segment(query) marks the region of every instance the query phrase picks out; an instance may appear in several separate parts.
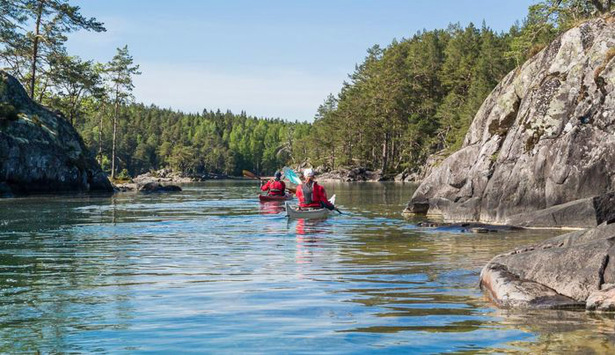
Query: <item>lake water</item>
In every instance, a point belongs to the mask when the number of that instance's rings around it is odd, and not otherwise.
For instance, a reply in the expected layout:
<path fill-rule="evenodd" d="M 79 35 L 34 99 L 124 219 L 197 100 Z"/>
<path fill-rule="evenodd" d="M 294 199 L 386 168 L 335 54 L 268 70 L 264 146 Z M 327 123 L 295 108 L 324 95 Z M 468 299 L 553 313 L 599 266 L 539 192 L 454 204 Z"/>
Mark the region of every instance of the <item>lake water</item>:
<path fill-rule="evenodd" d="M 288 221 L 277 204 L 258 204 L 255 182 L 239 181 L 186 185 L 181 193 L 162 195 L 119 194 L 113 197 L 59 196 L 0 200 L 0 352 L 126 352 L 249 352 L 266 353 L 325 352 L 329 353 L 400 352 L 614 352 L 615 324 L 613 316 L 574 311 L 507 311 L 495 309 L 477 288 L 480 268 L 496 254 L 552 236 L 558 232 L 534 231 L 474 234 L 452 229 L 422 229 L 399 214 L 415 188 L 411 185 L 385 183 L 325 184 L 330 195 L 334 192 L 343 214 L 321 221 Z"/>

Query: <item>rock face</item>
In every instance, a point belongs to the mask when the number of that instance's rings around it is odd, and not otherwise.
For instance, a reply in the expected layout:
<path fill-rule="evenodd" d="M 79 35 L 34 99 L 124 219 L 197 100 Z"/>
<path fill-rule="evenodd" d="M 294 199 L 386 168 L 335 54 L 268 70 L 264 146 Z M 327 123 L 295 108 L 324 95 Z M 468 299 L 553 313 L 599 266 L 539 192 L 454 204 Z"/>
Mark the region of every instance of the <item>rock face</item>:
<path fill-rule="evenodd" d="M 441 213 L 445 220 L 503 223 L 524 221 L 522 215 L 581 199 L 593 198 L 615 190 L 615 49 L 615 22 L 612 18 L 592 20 L 568 31 L 517 70 L 508 74 L 493 91 L 480 108 L 466 136 L 462 149 L 450 156 L 434 169 L 418 188 L 409 204 L 408 211 L 428 209 L 428 214 Z M 591 216 L 591 211 L 579 222 L 557 221 L 556 226 L 594 227 L 601 222 L 599 216 Z"/>
<path fill-rule="evenodd" d="M 25 91 L 16 79 L 5 73 L 0 71 L 0 195 L 72 191 L 87 192 L 113 192 L 112 186 L 96 162 L 90 155 L 77 132 L 63 117 L 30 100 Z"/>
<path fill-rule="evenodd" d="M 604 225 L 585 231 L 579 231 L 552 238 L 534 246 L 524 248 L 495 257 L 483 268 L 480 278 L 480 286 L 498 306 L 506 308 L 512 307 L 533 308 L 559 308 L 584 307 L 590 310 L 610 311 L 615 309 L 615 224 Z"/>

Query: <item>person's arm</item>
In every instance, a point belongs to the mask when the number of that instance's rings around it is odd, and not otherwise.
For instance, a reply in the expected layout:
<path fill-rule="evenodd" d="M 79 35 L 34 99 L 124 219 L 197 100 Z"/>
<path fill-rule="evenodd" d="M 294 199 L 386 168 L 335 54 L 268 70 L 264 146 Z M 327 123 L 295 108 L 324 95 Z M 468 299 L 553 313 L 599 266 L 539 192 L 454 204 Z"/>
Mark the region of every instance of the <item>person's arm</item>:
<path fill-rule="evenodd" d="M 261 186 L 261 191 L 268 191 L 269 189 L 270 181 L 268 181 L 265 185 Z"/>
<path fill-rule="evenodd" d="M 303 192 L 301 186 L 303 185 L 297 185 L 296 192 L 296 196 L 300 203 L 302 203 L 304 199 L 303 196 Z"/>
<path fill-rule="evenodd" d="M 320 202 L 322 206 L 330 210 L 332 210 L 335 208 L 333 204 L 331 204 L 328 200 L 327 194 L 323 186 L 317 185 L 318 186 Z"/>

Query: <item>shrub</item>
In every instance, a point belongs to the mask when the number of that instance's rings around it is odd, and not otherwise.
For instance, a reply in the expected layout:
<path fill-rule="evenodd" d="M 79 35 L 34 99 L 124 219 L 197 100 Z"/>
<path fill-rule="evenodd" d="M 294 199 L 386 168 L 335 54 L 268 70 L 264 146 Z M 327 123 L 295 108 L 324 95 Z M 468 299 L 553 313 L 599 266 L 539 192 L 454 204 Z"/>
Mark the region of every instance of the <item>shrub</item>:
<path fill-rule="evenodd" d="M 5 121 L 15 121 L 19 118 L 18 115 L 18 111 L 13 105 L 6 103 L 0 103 L 0 121 L 4 120 Z"/>

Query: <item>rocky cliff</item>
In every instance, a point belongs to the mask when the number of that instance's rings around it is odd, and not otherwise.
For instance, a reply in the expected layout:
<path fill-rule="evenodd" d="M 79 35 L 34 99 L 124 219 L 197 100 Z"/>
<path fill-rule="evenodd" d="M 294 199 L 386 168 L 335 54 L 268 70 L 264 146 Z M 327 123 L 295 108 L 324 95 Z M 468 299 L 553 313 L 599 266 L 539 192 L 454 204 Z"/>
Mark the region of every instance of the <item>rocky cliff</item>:
<path fill-rule="evenodd" d="M 523 224 L 543 223 L 547 226 L 569 226 L 588 227 L 604 222 L 600 216 L 587 216 L 569 224 L 566 220 L 583 208 L 590 214 L 601 208 L 587 201 L 615 189 L 615 19 L 592 20 L 568 31 L 518 69 L 508 74 L 493 91 L 480 108 L 466 136 L 462 149 L 445 159 L 419 186 L 406 211 L 412 213 L 442 214 L 446 220 L 503 223 L 513 221 Z M 583 205 L 562 210 L 554 207 L 577 200 Z M 547 211 L 540 219 L 532 219 L 534 211 L 553 208 L 552 212 Z"/>
<path fill-rule="evenodd" d="M 63 117 L 32 101 L 17 80 L 4 72 L 0 72 L 0 195 L 72 191 L 87 192 L 113 192 L 112 186 L 96 162 L 90 155 L 77 132 Z"/>

